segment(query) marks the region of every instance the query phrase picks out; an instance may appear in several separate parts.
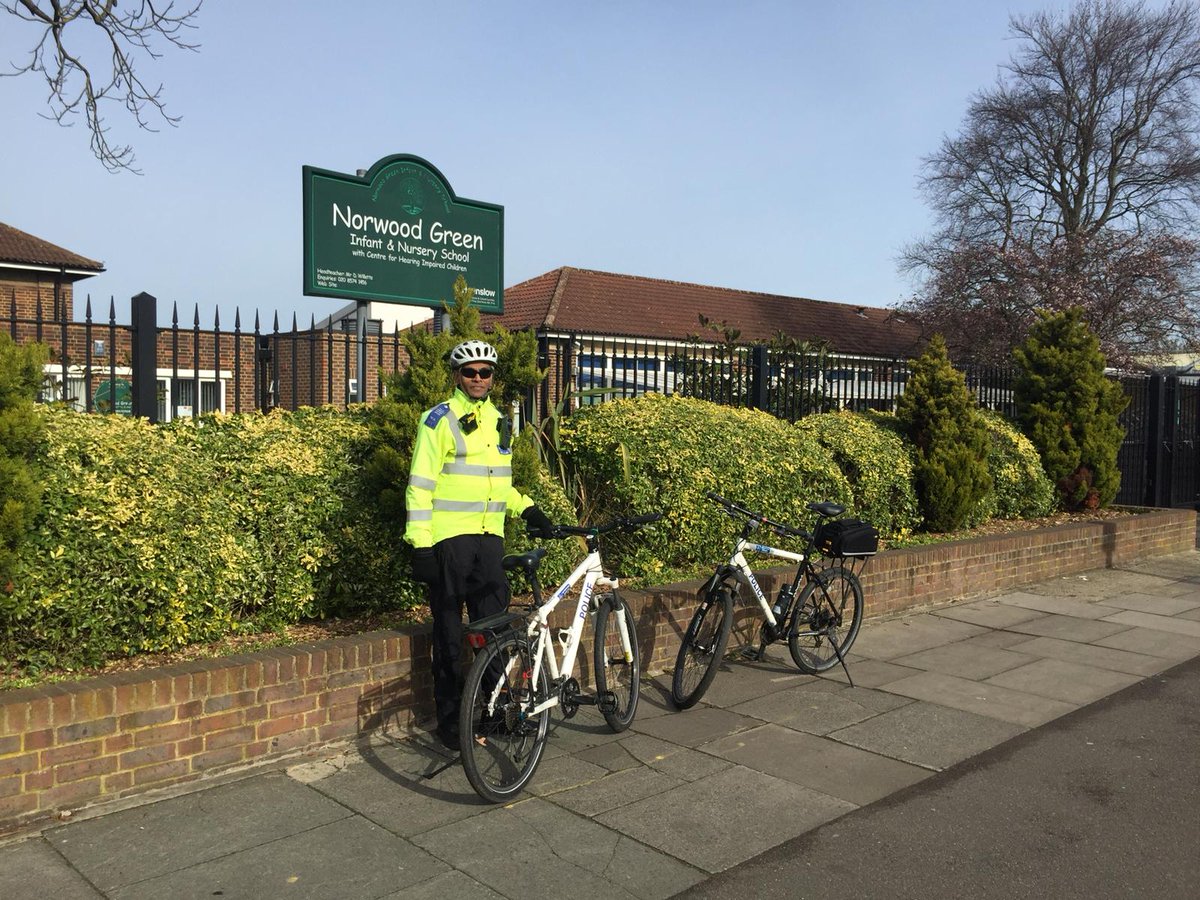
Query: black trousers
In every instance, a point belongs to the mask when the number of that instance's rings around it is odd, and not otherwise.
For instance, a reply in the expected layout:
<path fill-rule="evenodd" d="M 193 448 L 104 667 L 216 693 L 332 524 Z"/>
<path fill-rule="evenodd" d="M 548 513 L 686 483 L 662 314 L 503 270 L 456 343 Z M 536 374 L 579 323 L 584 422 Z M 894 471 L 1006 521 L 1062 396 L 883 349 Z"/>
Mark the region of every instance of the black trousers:
<path fill-rule="evenodd" d="M 434 548 L 439 568 L 439 580 L 430 587 L 430 603 L 433 620 L 432 649 L 432 668 L 438 728 L 457 727 L 462 686 L 463 610 L 465 605 L 469 622 L 504 611 L 509 604 L 510 590 L 501 563 L 504 553 L 503 540 L 498 535 L 457 535 L 437 543 Z"/>

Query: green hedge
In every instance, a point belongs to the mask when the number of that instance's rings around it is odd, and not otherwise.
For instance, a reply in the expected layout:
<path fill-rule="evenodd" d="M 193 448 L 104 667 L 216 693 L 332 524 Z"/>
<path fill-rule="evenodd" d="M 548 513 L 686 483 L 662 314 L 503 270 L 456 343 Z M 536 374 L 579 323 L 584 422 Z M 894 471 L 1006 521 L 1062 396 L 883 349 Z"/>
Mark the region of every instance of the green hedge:
<path fill-rule="evenodd" d="M 608 542 L 608 561 L 624 576 L 651 583 L 691 575 L 728 556 L 738 527 L 704 496 L 710 490 L 797 527 L 811 526 L 814 516 L 804 508 L 812 500 L 852 504 L 852 489 L 827 450 L 812 436 L 764 412 L 730 408 L 699 400 L 650 395 L 583 408 L 563 421 L 561 441 L 572 466 L 585 485 L 592 507 L 603 511 L 595 517 L 663 511 L 665 521 L 626 538 Z"/>
<path fill-rule="evenodd" d="M 920 527 L 921 518 L 913 481 L 912 453 L 901 437 L 898 423 L 891 414 L 836 412 L 809 416 L 796 422 L 793 427 L 815 439 L 828 450 L 850 485 L 853 497 L 850 514 L 876 525 L 885 538 L 903 538 Z"/>
<path fill-rule="evenodd" d="M 1044 471 L 1038 451 L 1031 441 L 1001 415 L 991 411 L 981 411 L 990 439 L 987 461 L 992 481 L 992 489 L 981 502 L 971 520 L 978 522 L 993 518 L 1007 519 L 1034 518 L 1051 514 L 1057 507 L 1057 498 L 1054 486 Z"/>
<path fill-rule="evenodd" d="M 326 616 L 415 607 L 424 600 L 424 588 L 409 581 L 402 512 L 383 505 L 365 464 L 382 432 L 369 426 L 371 409 L 217 416 L 159 426 L 121 416 L 88 415 L 40 406 L 35 412 L 45 430 L 44 503 L 18 559 L 13 592 L 6 595 L 0 619 L 0 671 L 95 665 L 111 658 L 181 646 Z M 605 544 L 606 560 L 618 574 L 644 584 L 695 576 L 728 555 L 739 526 L 704 498 L 710 489 L 796 527 L 811 527 L 808 501 L 834 500 L 895 538 L 918 524 L 911 477 L 911 450 L 900 440 L 894 416 L 839 413 L 813 417 L 794 426 L 761 412 L 733 409 L 699 400 L 651 395 L 584 408 L 562 422 L 561 447 L 588 497 L 591 522 L 658 509 L 666 521 L 633 535 L 615 536 Z M 977 518 L 1042 515 L 1053 507 L 1054 493 L 1029 442 L 998 416 L 989 415 L 991 492 L 976 512 Z M 525 431 L 514 446 L 514 481 L 557 521 L 574 521 L 575 512 L 559 484 L 538 465 L 532 431 Z M 560 580 L 582 557 L 577 541 L 555 541 L 543 566 L 544 585 Z M 513 521 L 506 539 L 513 553 L 529 546 L 522 523 Z"/>
<path fill-rule="evenodd" d="M 160 427 L 122 416 L 89 415 L 42 407 L 48 438 L 44 507 L 24 550 L 11 613 L 0 626 L 0 662 L 5 668 L 92 665 L 113 657 L 212 640 L 239 630 L 258 630 L 331 613 L 418 603 L 418 588 L 400 578 L 390 539 L 357 495 L 357 450 L 365 431 L 360 418 L 328 411 L 263 416 L 214 416 Z"/>

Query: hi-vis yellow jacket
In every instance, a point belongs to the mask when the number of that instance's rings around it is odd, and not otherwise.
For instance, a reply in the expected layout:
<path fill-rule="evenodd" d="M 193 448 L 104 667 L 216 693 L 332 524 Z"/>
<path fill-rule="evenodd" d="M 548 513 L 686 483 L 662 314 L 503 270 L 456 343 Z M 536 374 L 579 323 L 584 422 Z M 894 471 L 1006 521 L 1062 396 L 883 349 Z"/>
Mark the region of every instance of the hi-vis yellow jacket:
<path fill-rule="evenodd" d="M 446 538 L 463 534 L 494 534 L 503 537 L 505 515 L 517 516 L 534 502 L 514 488 L 511 479 L 511 450 L 499 448 L 500 411 L 486 397 L 476 402 L 457 387 L 451 399 L 423 413 L 419 421 L 406 493 L 407 521 L 405 538 L 414 548 L 429 547 Z M 477 423 L 473 429 L 460 423 L 473 414 Z"/>

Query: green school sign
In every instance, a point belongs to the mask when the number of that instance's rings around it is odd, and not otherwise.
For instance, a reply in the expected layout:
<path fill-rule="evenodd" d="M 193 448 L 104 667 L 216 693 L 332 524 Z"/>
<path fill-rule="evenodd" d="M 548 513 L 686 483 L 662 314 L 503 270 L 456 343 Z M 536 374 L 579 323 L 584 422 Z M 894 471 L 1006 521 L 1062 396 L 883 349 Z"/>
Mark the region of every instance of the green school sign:
<path fill-rule="evenodd" d="M 456 197 L 446 179 L 431 164 L 413 155 L 397 155 L 378 160 L 363 177 L 303 166 L 304 294 L 309 295 L 434 307 L 453 299 L 453 283 L 460 274 L 474 290 L 474 305 L 484 312 L 502 313 L 503 255 L 503 207 Z"/>

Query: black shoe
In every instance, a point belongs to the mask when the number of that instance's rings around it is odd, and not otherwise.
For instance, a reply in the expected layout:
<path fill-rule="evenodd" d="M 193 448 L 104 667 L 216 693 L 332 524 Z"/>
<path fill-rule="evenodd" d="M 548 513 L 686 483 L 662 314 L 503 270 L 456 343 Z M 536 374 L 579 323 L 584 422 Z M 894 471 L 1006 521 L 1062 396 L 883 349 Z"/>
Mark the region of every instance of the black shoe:
<path fill-rule="evenodd" d="M 460 750 L 460 734 L 457 725 L 452 726 L 439 726 L 436 730 L 436 734 L 442 745 L 448 749 L 456 751 Z"/>

